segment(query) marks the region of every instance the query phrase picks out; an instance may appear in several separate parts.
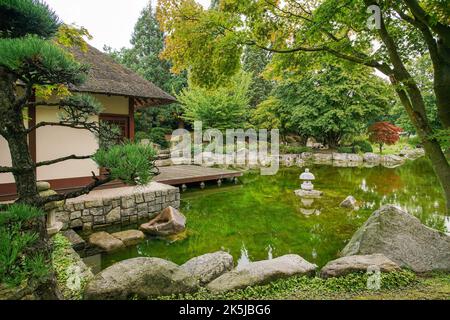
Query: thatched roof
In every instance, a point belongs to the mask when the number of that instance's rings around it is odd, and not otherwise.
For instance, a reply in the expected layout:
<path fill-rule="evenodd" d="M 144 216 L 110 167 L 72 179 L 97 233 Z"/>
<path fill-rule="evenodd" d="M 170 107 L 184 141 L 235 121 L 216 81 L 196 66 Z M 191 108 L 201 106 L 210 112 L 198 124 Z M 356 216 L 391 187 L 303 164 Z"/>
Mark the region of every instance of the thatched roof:
<path fill-rule="evenodd" d="M 95 93 L 135 97 L 139 108 L 167 104 L 176 102 L 176 99 L 159 88 L 152 83 L 144 79 L 139 75 L 116 62 L 112 58 L 93 47 L 89 46 L 88 52 L 83 52 L 78 48 L 71 48 L 70 51 L 79 62 L 89 64 L 90 68 L 88 80 L 80 86 L 69 88 L 72 90 L 82 92 Z"/>

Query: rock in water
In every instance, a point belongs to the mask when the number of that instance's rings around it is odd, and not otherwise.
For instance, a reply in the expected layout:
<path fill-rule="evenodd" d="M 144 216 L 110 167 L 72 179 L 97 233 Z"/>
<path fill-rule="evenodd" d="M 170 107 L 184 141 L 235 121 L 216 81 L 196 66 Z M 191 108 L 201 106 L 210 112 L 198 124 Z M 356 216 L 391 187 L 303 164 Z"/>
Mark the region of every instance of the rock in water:
<path fill-rule="evenodd" d="M 113 265 L 96 275 L 93 280 L 89 282 L 85 290 L 85 299 L 92 300 L 124 300 L 136 296 L 143 299 L 151 297 L 161 296 L 175 294 L 192 293 L 198 290 L 198 281 L 175 264 L 165 260 L 157 258 L 146 258 L 142 257 L 122 261 Z"/>
<path fill-rule="evenodd" d="M 396 263 L 392 261 L 382 254 L 376 254 L 372 255 L 359 255 L 343 257 L 329 262 L 321 269 L 320 276 L 324 278 L 335 277 L 343 276 L 353 272 L 360 271 L 367 272 L 370 267 L 375 267 L 382 272 L 390 272 L 400 270 L 400 267 Z"/>
<path fill-rule="evenodd" d="M 145 239 L 145 236 L 143 232 L 138 230 L 128 230 L 124 231 L 118 232 L 112 234 L 112 236 L 120 240 L 124 243 L 125 246 L 132 246 L 137 244 L 141 242 Z"/>
<path fill-rule="evenodd" d="M 342 256 L 363 255 L 368 255 L 378 253 L 383 254 L 402 267 L 407 267 L 416 272 L 424 272 L 436 270 L 450 271 L 450 236 L 436 230 L 430 228 L 424 225 L 415 217 L 401 210 L 394 206 L 388 205 L 374 212 L 364 224 L 354 235 L 342 252 Z"/>
<path fill-rule="evenodd" d="M 350 194 L 340 205 L 340 207 L 356 210 L 358 209 L 358 207 L 356 199 L 352 196 Z"/>
<path fill-rule="evenodd" d="M 297 275 L 311 275 L 315 273 L 317 266 L 308 262 L 298 255 L 292 255 L 292 254 L 269 260 L 253 262 L 224 274 L 211 282 L 207 285 L 207 289 L 213 292 L 224 292 L 249 287 L 247 286 L 262 285 L 281 278 L 286 278 Z"/>
<path fill-rule="evenodd" d="M 125 247 L 123 242 L 120 240 L 114 237 L 110 234 L 106 232 L 100 231 L 102 232 L 97 232 L 92 234 L 89 238 L 89 243 L 98 247 L 107 252 L 111 252 Z"/>
<path fill-rule="evenodd" d="M 207 254 L 197 257 L 191 259 L 181 266 L 182 269 L 191 274 L 195 278 L 199 279 L 201 286 L 208 283 L 220 276 L 226 272 L 233 269 L 234 265 L 233 257 L 228 253 L 221 251 L 213 253 Z"/>
<path fill-rule="evenodd" d="M 167 236 L 177 234 L 182 232 L 185 230 L 186 218 L 179 211 L 174 208 L 170 206 L 166 208 L 158 215 L 152 220 L 148 223 L 142 224 L 139 229 L 144 232 L 152 235 L 163 236 Z"/>

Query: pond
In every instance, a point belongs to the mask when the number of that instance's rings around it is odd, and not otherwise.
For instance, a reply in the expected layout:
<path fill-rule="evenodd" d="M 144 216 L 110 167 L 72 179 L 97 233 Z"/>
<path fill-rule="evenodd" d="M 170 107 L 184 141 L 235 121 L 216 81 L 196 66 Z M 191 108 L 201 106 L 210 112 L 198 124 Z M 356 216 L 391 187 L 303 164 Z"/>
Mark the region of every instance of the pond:
<path fill-rule="evenodd" d="M 188 224 L 187 237 L 182 240 L 174 241 L 152 238 L 134 247 L 110 254 L 104 254 L 101 258 L 101 270 L 119 261 L 138 256 L 158 257 L 182 264 L 190 258 L 222 249 L 231 253 L 238 264 L 271 258 L 291 253 L 298 254 L 307 260 L 320 266 L 337 257 L 358 227 L 362 225 L 374 210 L 385 204 L 395 204 L 407 210 L 429 226 L 450 233 L 449 218 L 444 216 L 445 204 L 439 184 L 427 159 L 420 159 L 393 169 L 381 167 L 369 168 L 342 168 L 313 165 L 309 167 L 316 177 L 315 188 L 324 192 L 322 199 L 315 199 L 314 203 L 305 205 L 293 192 L 300 186 L 299 175 L 305 169 L 298 167 L 282 168 L 276 176 L 261 176 L 258 171 L 245 173 L 238 185 L 208 186 L 205 190 L 193 189 L 182 194 L 181 212 L 187 217 Z M 340 202 L 351 194 L 358 200 L 364 203 L 359 211 L 353 211 L 339 207 Z"/>

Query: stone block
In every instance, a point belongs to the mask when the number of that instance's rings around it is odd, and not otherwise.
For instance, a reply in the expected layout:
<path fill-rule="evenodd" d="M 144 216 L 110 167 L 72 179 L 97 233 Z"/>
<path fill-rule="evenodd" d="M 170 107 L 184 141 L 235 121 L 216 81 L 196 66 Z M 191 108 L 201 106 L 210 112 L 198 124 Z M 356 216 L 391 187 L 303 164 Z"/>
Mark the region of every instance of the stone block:
<path fill-rule="evenodd" d="M 85 208 L 87 208 L 102 207 L 103 205 L 103 200 L 101 199 L 96 199 L 98 200 L 86 201 L 84 205 L 85 205 Z"/>

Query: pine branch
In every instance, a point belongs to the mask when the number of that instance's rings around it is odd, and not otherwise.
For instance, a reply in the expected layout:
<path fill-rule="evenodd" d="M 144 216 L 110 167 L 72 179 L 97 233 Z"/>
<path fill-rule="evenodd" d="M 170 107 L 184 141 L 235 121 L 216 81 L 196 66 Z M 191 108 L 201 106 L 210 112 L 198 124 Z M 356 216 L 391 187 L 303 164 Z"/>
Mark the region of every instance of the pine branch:
<path fill-rule="evenodd" d="M 67 127 L 75 129 L 84 130 L 88 130 L 92 132 L 98 132 L 98 125 L 96 122 L 80 123 L 76 122 L 72 123 L 66 122 L 40 122 L 34 126 L 27 129 L 27 134 L 28 134 L 37 129 L 46 126 L 56 126 Z"/>
<path fill-rule="evenodd" d="M 92 158 L 92 155 L 85 156 L 69 155 L 71 156 L 62 157 L 57 159 L 39 162 L 35 164 L 35 167 L 47 166 L 61 162 L 63 162 L 69 160 L 81 160 L 88 159 Z"/>
<path fill-rule="evenodd" d="M 0 166 L 0 173 L 12 173 L 16 171 L 16 169 L 12 167 Z"/>
<path fill-rule="evenodd" d="M 111 177 L 110 176 L 106 176 L 106 177 L 102 179 L 98 178 L 94 173 L 93 175 L 93 179 L 94 181 L 90 184 L 77 190 L 71 192 L 60 194 L 54 195 L 47 197 L 43 198 L 38 202 L 41 206 L 51 202 L 67 200 L 67 199 L 76 198 L 78 197 L 89 193 L 96 188 L 105 184 L 112 181 Z"/>

